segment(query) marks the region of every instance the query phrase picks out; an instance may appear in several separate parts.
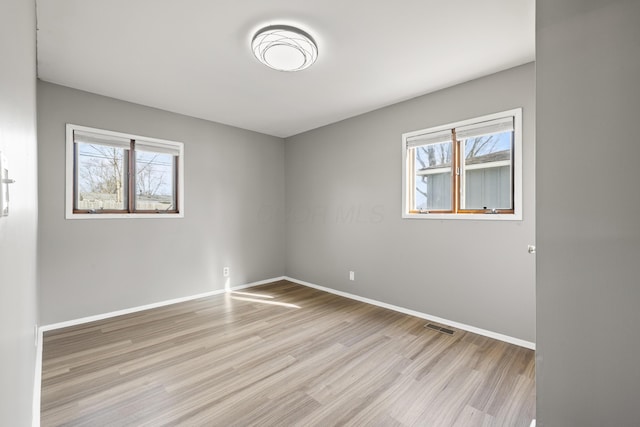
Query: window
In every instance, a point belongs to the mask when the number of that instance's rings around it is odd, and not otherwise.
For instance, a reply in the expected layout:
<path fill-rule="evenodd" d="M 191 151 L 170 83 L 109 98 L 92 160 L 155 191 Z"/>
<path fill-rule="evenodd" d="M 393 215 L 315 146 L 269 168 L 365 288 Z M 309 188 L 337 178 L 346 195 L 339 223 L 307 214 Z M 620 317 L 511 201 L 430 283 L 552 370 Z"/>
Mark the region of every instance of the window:
<path fill-rule="evenodd" d="M 67 185 L 66 218 L 183 217 L 183 143 L 162 140 L 67 124 Z"/>
<path fill-rule="evenodd" d="M 521 172 L 521 108 L 474 119 L 403 134 L 403 218 L 507 219 L 516 220 L 522 219 Z"/>

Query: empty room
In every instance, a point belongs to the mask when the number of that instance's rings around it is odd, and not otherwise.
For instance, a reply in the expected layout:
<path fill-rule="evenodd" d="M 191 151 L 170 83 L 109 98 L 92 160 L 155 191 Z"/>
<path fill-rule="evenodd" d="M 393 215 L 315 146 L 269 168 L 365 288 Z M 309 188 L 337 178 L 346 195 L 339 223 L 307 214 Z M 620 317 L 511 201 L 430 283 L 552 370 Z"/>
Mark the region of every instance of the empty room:
<path fill-rule="evenodd" d="M 636 162 L 640 152 L 634 130 L 640 108 L 640 4 L 636 1 L 527 0 L 370 2 L 198 1 L 5 0 L 0 8 L 0 315 L 0 426 L 636 426 L 640 376 L 636 360 L 640 345 L 640 236 Z"/>

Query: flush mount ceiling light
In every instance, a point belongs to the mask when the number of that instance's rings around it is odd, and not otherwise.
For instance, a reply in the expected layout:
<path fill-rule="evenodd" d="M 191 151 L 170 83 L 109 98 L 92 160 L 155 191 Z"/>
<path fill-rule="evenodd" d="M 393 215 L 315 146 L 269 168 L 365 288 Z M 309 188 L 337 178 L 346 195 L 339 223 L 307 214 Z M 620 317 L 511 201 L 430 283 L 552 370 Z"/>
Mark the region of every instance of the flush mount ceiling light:
<path fill-rule="evenodd" d="M 257 59 L 268 67 L 281 71 L 299 71 L 308 67 L 314 63 L 317 58 L 318 52 L 317 45 L 311 36 L 307 33 L 295 27 L 284 25 L 272 25 L 261 29 L 254 36 L 251 43 L 253 52 Z"/>

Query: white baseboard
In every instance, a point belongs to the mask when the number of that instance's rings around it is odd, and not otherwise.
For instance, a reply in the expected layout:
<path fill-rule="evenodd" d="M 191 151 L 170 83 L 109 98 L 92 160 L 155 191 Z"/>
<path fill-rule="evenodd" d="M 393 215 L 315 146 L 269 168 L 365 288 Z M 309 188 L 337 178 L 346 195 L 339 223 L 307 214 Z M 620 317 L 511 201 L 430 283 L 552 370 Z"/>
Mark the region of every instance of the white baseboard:
<path fill-rule="evenodd" d="M 71 320 L 41 326 L 41 331 L 47 331 L 69 327 L 118 316 L 137 312 L 187 301 L 199 298 L 225 293 L 225 289 L 222 289 L 184 297 L 182 297 L 173 299 L 120 310 L 104 313 Z"/>
<path fill-rule="evenodd" d="M 37 333 L 36 355 L 34 379 L 33 399 L 32 406 L 32 427 L 40 427 L 40 416 L 41 390 L 42 368 L 43 340 L 42 341 L 43 333 L 42 328 L 39 327 Z"/>
<path fill-rule="evenodd" d="M 281 276 L 250 283 L 188 296 L 125 309 L 81 318 L 42 326 L 39 329 L 39 351 L 42 352 L 42 336 L 43 332 L 82 324 L 146 310 L 224 293 L 228 291 L 234 291 L 267 284 L 281 280 L 287 280 L 291 282 L 362 302 L 374 305 L 435 322 L 447 325 L 460 329 L 530 349 L 535 350 L 535 343 L 523 340 L 480 328 L 409 309 L 341 291 L 286 276 Z"/>
<path fill-rule="evenodd" d="M 440 323 L 480 335 L 495 339 L 530 349 L 535 350 L 535 343 L 487 330 L 446 319 L 397 306 L 371 299 L 321 286 L 286 276 L 283 279 L 305 286 L 313 288 L 348 298 L 374 305 L 435 322 Z"/>
<path fill-rule="evenodd" d="M 40 329 L 41 332 L 63 328 L 78 325 L 95 321 L 151 309 L 168 305 L 184 302 L 196 299 L 226 293 L 227 289 L 216 290 L 194 295 L 172 299 L 130 308 L 85 317 L 41 326 Z M 261 285 L 284 279 L 284 276 L 274 278 L 231 287 L 229 290 L 238 290 Z"/>

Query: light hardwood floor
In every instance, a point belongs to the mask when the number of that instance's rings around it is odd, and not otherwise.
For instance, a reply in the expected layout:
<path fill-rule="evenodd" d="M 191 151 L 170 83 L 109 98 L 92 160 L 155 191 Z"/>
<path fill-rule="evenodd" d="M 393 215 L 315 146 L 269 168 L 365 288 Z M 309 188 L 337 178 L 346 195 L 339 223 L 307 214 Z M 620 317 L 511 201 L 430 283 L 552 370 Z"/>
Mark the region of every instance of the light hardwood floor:
<path fill-rule="evenodd" d="M 205 298 L 45 333 L 44 337 L 41 415 L 41 426 L 161 426 L 166 425 L 211 426 L 529 426 L 535 414 L 534 351 L 459 330 L 451 336 L 425 328 L 424 320 L 283 281 L 237 292 Z"/>

